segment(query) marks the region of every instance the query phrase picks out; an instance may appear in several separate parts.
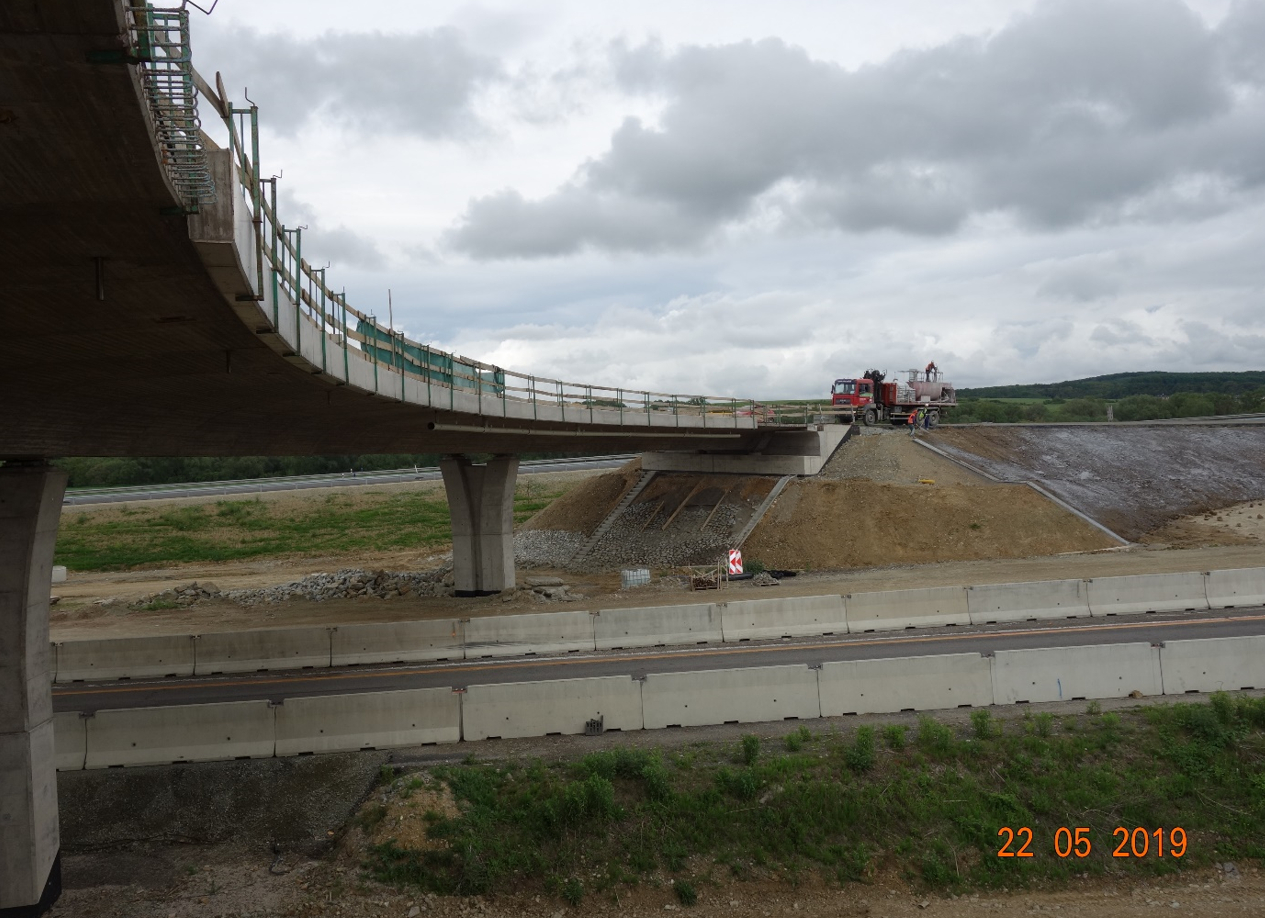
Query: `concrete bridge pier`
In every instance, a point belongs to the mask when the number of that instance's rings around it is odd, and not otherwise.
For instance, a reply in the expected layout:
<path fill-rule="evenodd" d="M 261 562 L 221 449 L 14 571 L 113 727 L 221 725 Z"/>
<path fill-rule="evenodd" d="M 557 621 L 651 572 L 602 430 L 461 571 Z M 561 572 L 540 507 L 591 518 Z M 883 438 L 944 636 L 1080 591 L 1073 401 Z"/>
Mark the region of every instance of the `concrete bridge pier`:
<path fill-rule="evenodd" d="M 0 468 L 0 918 L 41 915 L 51 907 L 61 893 L 60 846 L 54 746 L 49 635 L 49 606 L 54 550 L 67 475 L 43 463 L 9 463 Z"/>
<path fill-rule="evenodd" d="M 474 464 L 464 455 L 441 458 L 440 464 L 451 513 L 453 544 L 454 585 L 458 596 L 488 595 L 515 587 L 513 536 L 513 502 L 519 461 L 517 457 L 497 456 L 485 464 Z"/>

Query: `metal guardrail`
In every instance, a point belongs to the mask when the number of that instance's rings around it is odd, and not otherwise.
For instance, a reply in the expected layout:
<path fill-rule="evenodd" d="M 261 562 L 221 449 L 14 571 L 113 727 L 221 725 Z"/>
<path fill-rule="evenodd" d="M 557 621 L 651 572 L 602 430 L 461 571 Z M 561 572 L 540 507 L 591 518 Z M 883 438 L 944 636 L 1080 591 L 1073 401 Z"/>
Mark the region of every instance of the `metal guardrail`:
<path fill-rule="evenodd" d="M 176 482 L 146 485 L 67 489 L 64 502 L 73 503 L 76 498 L 108 496 L 120 494 L 142 494 L 178 491 L 182 492 L 199 491 L 214 492 L 225 488 L 328 481 L 342 476 L 351 479 L 411 479 L 424 474 L 439 475 L 439 467 L 413 467 L 384 470 L 357 470 L 354 477 L 346 473 L 332 472 L 293 476 L 195 482 Z M 636 458 L 636 454 L 616 454 L 612 455 L 576 457 L 559 459 L 528 460 L 520 463 L 520 470 L 532 470 L 558 465 L 573 465 L 579 463 L 626 461 Z"/>
<path fill-rule="evenodd" d="M 130 7 L 128 11 L 129 37 L 152 118 L 163 163 L 187 210 L 196 212 L 198 205 L 215 203 L 216 189 L 209 170 L 197 107 L 197 97 L 190 50 L 188 12 L 184 9 L 157 9 L 148 3 Z"/>

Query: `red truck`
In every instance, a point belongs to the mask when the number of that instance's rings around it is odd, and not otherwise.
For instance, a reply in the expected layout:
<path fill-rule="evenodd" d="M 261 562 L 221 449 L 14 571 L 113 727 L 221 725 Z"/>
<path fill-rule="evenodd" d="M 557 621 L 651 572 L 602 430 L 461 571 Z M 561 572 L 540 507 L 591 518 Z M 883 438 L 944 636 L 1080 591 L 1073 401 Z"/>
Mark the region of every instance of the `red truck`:
<path fill-rule="evenodd" d="M 886 374 L 877 370 L 867 370 L 861 378 L 836 379 L 832 387 L 832 412 L 843 422 L 861 421 L 866 427 L 885 421 L 895 425 L 905 424 L 910 413 L 922 408 L 927 410 L 927 427 L 932 428 L 938 425 L 943 412 L 958 405 L 954 385 L 945 379 L 933 361 L 923 370 L 913 369 L 906 371 L 907 381 L 885 381 Z"/>

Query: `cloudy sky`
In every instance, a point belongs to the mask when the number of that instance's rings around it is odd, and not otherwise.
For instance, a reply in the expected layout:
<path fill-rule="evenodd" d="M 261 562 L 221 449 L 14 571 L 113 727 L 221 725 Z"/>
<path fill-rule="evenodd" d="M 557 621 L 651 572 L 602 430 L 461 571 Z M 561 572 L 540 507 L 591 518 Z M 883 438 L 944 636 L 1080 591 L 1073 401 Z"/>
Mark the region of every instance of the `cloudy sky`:
<path fill-rule="evenodd" d="M 264 174 L 282 173 L 282 220 L 306 226 L 304 249 L 359 308 L 386 316 L 387 288 L 393 290 L 395 322 L 413 338 L 518 370 L 575 381 L 742 397 L 814 397 L 836 377 L 936 362 L 963 386 L 1067 379 L 1128 370 L 1239 370 L 1265 367 L 1265 0 L 727 0 L 406 2 L 303 0 L 221 0 L 210 18 L 193 13 L 194 61 L 204 75 L 219 70 L 239 105 L 246 90 L 261 109 Z"/>

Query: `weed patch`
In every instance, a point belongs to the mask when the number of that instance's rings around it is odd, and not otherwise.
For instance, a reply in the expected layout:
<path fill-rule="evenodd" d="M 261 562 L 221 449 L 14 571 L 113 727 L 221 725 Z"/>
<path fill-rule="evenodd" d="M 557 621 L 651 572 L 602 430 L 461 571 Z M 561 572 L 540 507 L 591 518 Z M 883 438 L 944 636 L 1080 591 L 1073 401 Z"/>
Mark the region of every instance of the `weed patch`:
<path fill-rule="evenodd" d="M 686 870 L 707 878 L 709 860 L 739 878 L 799 877 L 811 871 L 834 883 L 865 882 L 880 864 L 894 864 L 923 887 L 945 890 L 1012 888 L 1066 880 L 1084 873 L 1146 875 L 1265 854 L 1265 700 L 1217 695 L 1210 704 L 1175 704 L 1126 712 L 1001 720 L 976 716 L 964 730 L 924 716 L 909 743 L 903 729 L 860 727 L 851 738 L 816 739 L 797 730 L 783 752 L 762 752 L 755 736 L 733 745 L 698 745 L 666 762 L 657 750 L 616 748 L 564 763 L 478 763 L 444 766 L 433 773 L 450 787 L 458 805 L 456 816 L 428 816 L 431 837 L 447 842 L 434 850 L 411 851 L 389 844 L 372 848 L 366 866 L 376 878 L 451 894 L 494 892 L 536 882 L 558 899 L 575 903 L 589 887 L 601 890 L 670 877 L 681 905 L 704 898 Z M 1188 834 L 1184 857 L 1113 858 L 1113 831 L 1180 827 Z M 1060 826 L 1087 827 L 1093 851 L 1085 858 L 1056 856 L 1055 835 Z M 1003 826 L 1032 828 L 1032 858 L 998 858 Z M 594 873 L 576 876 L 579 863 L 595 864 Z"/>

